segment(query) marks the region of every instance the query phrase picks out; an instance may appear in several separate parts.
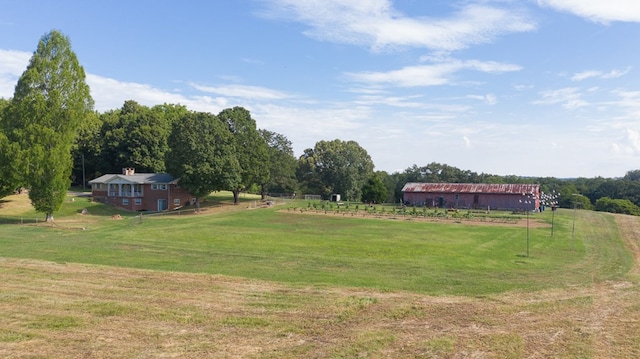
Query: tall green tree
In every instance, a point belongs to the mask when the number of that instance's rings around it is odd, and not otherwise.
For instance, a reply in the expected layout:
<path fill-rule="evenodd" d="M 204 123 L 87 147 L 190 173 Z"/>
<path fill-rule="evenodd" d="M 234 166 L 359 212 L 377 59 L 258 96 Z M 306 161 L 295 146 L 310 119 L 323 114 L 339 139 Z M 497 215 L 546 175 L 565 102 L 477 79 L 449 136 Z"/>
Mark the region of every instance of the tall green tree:
<path fill-rule="evenodd" d="M 249 111 L 242 107 L 235 107 L 223 110 L 219 113 L 218 118 L 225 124 L 232 135 L 233 141 L 234 152 L 238 161 L 238 175 L 239 181 L 231 185 L 228 189 L 232 191 L 234 198 L 234 204 L 239 204 L 239 194 L 254 184 L 266 183 L 269 179 L 268 149 L 266 141 L 260 136 L 256 124 Z"/>
<path fill-rule="evenodd" d="M 196 207 L 199 208 L 200 199 L 212 192 L 225 189 L 239 181 L 238 174 L 238 164 L 233 150 L 231 133 L 227 129 L 213 114 L 198 112 L 184 113 L 183 117 L 173 123 L 173 129 L 168 141 L 170 149 L 167 155 L 166 163 L 168 171 L 179 179 L 179 184 L 196 198 Z"/>
<path fill-rule="evenodd" d="M 298 176 L 306 189 L 314 189 L 322 196 L 327 197 L 333 193 L 340 194 L 347 200 L 360 200 L 362 188 L 366 181 L 373 173 L 374 164 L 366 150 L 355 141 L 342 141 L 338 139 L 331 141 L 318 141 L 314 148 L 305 150 L 299 161 Z"/>
<path fill-rule="evenodd" d="M 71 177 L 73 182 L 79 184 L 84 188 L 87 184 L 88 180 L 98 177 L 103 174 L 100 170 L 102 162 L 100 158 L 102 151 L 102 141 L 101 132 L 102 122 L 100 116 L 97 112 L 92 112 L 85 120 L 79 130 L 76 140 L 72 149 L 72 156 L 74 163 Z"/>
<path fill-rule="evenodd" d="M 264 199 L 267 192 L 288 193 L 294 193 L 297 187 L 296 172 L 297 161 L 294 155 L 291 141 L 281 134 L 266 130 L 260 128 L 259 132 L 261 136 L 267 144 L 268 148 L 268 162 L 269 177 L 263 177 L 260 184 L 262 198 Z"/>
<path fill-rule="evenodd" d="M 640 170 L 636 169 L 637 170 L 632 170 L 627 172 L 623 178 L 623 179 L 631 181 L 640 181 Z"/>
<path fill-rule="evenodd" d="M 369 178 L 365 184 L 362 189 L 362 201 L 366 203 L 382 203 L 386 200 L 387 196 L 387 189 L 383 181 L 387 174 L 381 171 L 380 173 L 376 173 Z"/>
<path fill-rule="evenodd" d="M 139 104 L 135 101 L 127 100 L 121 109 L 105 113 L 102 118 L 103 126 L 101 131 L 103 139 L 103 172 L 118 173 L 123 167 L 135 167 L 137 172 L 166 172 L 165 161 L 166 153 L 169 149 L 167 141 L 171 131 L 171 122 L 167 117 L 166 107 L 157 107 L 151 108 Z"/>
<path fill-rule="evenodd" d="M 9 104 L 8 100 L 0 98 L 0 199 L 14 192 L 19 185 L 19 181 L 15 167 L 16 162 L 15 155 L 17 152 L 16 145 L 10 142 L 5 133 L 7 130 L 5 120 L 8 116 L 7 111 Z"/>
<path fill-rule="evenodd" d="M 92 111 L 93 105 L 89 87 L 85 81 L 85 73 L 71 47 L 69 38 L 58 31 L 54 30 L 43 36 L 26 69 L 20 77 L 8 110 L 6 125 L 9 131 L 5 132 L 9 141 L 15 143 L 22 182 L 28 188 L 31 202 L 37 211 L 45 213 L 47 221 L 53 220 L 53 213 L 57 211 L 63 202 L 70 184 L 70 177 L 73 164 L 71 149 L 82 123 Z"/>

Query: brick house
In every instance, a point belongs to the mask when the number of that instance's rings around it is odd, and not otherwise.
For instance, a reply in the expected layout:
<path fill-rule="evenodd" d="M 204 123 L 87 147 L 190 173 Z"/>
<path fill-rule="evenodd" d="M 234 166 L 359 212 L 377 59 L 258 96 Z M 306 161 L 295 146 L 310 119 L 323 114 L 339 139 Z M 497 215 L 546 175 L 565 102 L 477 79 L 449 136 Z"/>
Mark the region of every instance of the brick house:
<path fill-rule="evenodd" d="M 191 204 L 196 200 L 193 196 L 178 186 L 177 181 L 172 175 L 164 173 L 135 173 L 134 168 L 124 168 L 122 174 L 107 174 L 89 181 L 94 199 L 133 211 L 159 211 L 170 210 Z"/>
<path fill-rule="evenodd" d="M 540 209 L 540 186 L 536 184 L 479 184 L 457 183 L 406 183 L 402 190 L 404 203 L 411 205 L 444 208 L 508 210 L 528 210 L 532 211 Z"/>

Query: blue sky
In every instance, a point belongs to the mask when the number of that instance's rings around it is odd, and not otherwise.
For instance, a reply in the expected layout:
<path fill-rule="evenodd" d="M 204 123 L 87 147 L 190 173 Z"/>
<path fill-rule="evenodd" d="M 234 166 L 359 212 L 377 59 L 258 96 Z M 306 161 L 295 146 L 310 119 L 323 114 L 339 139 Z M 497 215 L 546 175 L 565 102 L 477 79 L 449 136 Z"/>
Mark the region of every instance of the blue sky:
<path fill-rule="evenodd" d="M 41 36 L 55 28 L 68 35 L 85 71 L 98 112 L 118 108 L 129 98 L 147 106 L 164 103 L 180 103 L 192 110 L 215 112 L 238 105 L 250 110 L 259 127 L 283 134 L 292 141 L 297 156 L 320 140 L 355 140 L 370 153 L 377 170 L 401 171 L 411 166 L 439 162 L 467 170 L 503 175 L 571 177 L 618 177 L 640 166 L 640 2 L 633 0 L 446 0 L 338 0 L 130 1 L 61 1 L 0 0 L 0 97 L 9 98 Z"/>

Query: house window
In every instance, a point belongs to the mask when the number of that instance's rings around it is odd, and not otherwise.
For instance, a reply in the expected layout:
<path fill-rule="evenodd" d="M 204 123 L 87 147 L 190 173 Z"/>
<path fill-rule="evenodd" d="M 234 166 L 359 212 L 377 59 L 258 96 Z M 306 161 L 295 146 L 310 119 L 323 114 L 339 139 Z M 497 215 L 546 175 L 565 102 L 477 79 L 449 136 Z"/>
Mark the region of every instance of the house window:
<path fill-rule="evenodd" d="M 95 185 L 95 189 L 99 190 L 102 189 L 102 183 L 96 183 Z"/>
<path fill-rule="evenodd" d="M 179 206 L 180 204 L 180 200 L 181 199 L 177 198 L 175 199 L 174 200 L 174 205 Z"/>
<path fill-rule="evenodd" d="M 129 203 L 129 199 L 127 198 L 123 198 L 122 200 L 122 204 L 124 205 L 128 205 Z"/>
<path fill-rule="evenodd" d="M 141 205 L 142 203 L 142 199 L 140 198 L 135 198 L 135 205 Z"/>
<path fill-rule="evenodd" d="M 152 190 L 165 190 L 167 189 L 167 185 L 165 184 L 152 184 L 151 186 Z"/>

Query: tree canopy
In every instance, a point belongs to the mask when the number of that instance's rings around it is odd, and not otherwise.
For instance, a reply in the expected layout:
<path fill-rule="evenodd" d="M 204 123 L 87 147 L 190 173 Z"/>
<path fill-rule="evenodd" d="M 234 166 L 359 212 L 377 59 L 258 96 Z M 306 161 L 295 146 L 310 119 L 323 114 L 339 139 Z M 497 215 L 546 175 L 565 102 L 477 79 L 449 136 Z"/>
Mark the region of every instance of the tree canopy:
<path fill-rule="evenodd" d="M 263 129 L 258 131 L 267 145 L 269 177 L 262 177 L 262 183 L 260 183 L 261 193 L 264 199 L 266 192 L 289 193 L 295 192 L 297 185 L 295 174 L 297 163 L 292 147 L 292 143 L 284 135 Z"/>
<path fill-rule="evenodd" d="M 381 177 L 386 174 L 382 173 L 376 173 L 369 178 L 365 184 L 362 189 L 362 202 L 369 203 L 384 203 L 387 198 L 387 189 Z"/>
<path fill-rule="evenodd" d="M 19 185 L 19 180 L 17 177 L 17 169 L 13 168 L 16 162 L 15 157 L 17 151 L 16 144 L 10 142 L 5 133 L 5 120 L 9 114 L 6 113 L 10 101 L 0 98 L 0 199 L 14 192 Z"/>
<path fill-rule="evenodd" d="M 102 162 L 105 167 L 101 170 L 107 173 L 117 173 L 123 167 L 134 167 L 141 172 L 162 172 L 166 171 L 165 160 L 165 154 L 169 149 L 167 141 L 171 131 L 171 118 L 179 116 L 176 112 L 187 112 L 186 108 L 182 107 L 157 106 L 153 108 L 141 105 L 134 101 L 129 100 L 124 103 L 121 109 L 103 114 L 103 124 L 101 132 L 103 147 Z"/>
<path fill-rule="evenodd" d="M 239 180 L 234 183 L 229 183 L 230 187 L 228 189 L 233 192 L 235 204 L 239 203 L 239 194 L 248 188 L 253 184 L 267 182 L 269 178 L 268 159 L 268 151 L 266 142 L 260 135 L 257 129 L 256 123 L 249 111 L 242 107 L 236 107 L 223 110 L 219 113 L 218 118 L 226 125 L 232 136 L 233 153 L 234 153 L 238 163 L 237 172 Z"/>
<path fill-rule="evenodd" d="M 372 175 L 374 166 L 373 162 L 367 152 L 355 141 L 344 141 L 338 139 L 331 141 L 318 141 L 313 149 L 306 149 L 300 158 L 298 175 L 305 188 L 325 197 L 335 194 L 341 194 L 345 200 L 360 200 L 362 188 L 367 179 Z"/>
<path fill-rule="evenodd" d="M 239 181 L 236 158 L 233 153 L 231 134 L 215 115 L 201 112 L 189 112 L 173 123 L 173 129 L 168 141 L 170 149 L 166 157 L 167 170 L 179 179 L 179 184 L 196 197 L 196 205 L 199 206 L 199 198 L 203 197 L 213 191 L 225 189 Z"/>
<path fill-rule="evenodd" d="M 15 146 L 16 156 L 15 160 L 20 182 L 29 189 L 29 196 L 33 205 L 37 211 L 46 213 L 47 220 L 53 220 L 53 213 L 60 208 L 70 184 L 70 176 L 73 163 L 71 149 L 82 123 L 92 111 L 93 103 L 88 86 L 85 81 L 85 73 L 71 47 L 69 38 L 55 29 L 42 37 L 26 69 L 18 80 L 13 97 L 5 114 L 3 125 L 7 140 Z"/>

